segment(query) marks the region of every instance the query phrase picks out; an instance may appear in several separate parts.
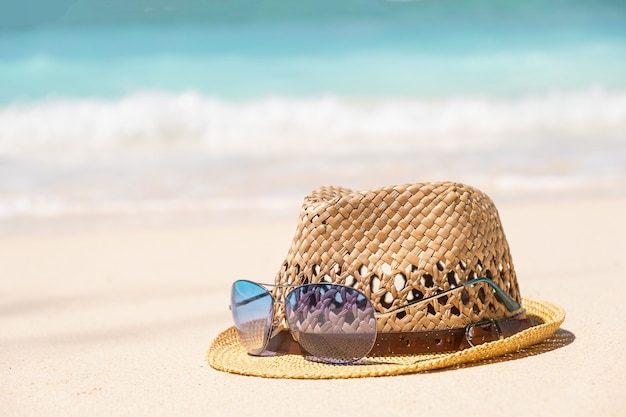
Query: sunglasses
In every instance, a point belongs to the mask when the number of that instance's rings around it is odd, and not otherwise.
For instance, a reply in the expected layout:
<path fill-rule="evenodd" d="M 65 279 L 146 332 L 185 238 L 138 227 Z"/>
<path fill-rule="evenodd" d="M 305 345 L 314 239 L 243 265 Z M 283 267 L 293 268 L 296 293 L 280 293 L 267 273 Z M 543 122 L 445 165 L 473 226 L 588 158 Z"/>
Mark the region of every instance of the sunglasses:
<path fill-rule="evenodd" d="M 261 284 L 246 280 L 235 281 L 232 285 L 230 307 L 237 332 L 242 344 L 250 355 L 262 355 L 266 350 L 270 341 L 280 328 L 275 312 L 275 305 L 284 304 L 286 323 L 292 337 L 308 355 L 310 359 L 333 364 L 348 364 L 359 360 L 367 356 L 373 348 L 377 338 L 377 328 L 376 319 L 393 315 L 409 307 L 415 307 L 451 293 L 482 283 L 489 285 L 509 312 L 520 314 L 524 312 L 522 306 L 488 278 L 477 278 L 468 281 L 462 285 L 426 298 L 419 299 L 384 313 L 377 312 L 368 298 L 361 292 L 353 288 L 338 284 L 318 283 L 301 285 Z M 286 293 L 284 300 L 276 300 L 267 288 L 293 288 Z"/>

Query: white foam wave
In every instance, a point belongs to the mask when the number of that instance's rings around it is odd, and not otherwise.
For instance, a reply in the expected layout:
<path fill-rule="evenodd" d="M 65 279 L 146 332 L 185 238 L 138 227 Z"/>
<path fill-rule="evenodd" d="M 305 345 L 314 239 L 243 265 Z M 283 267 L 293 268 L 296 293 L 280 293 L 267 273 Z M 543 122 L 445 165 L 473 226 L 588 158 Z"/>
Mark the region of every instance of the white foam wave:
<path fill-rule="evenodd" d="M 332 96 L 312 98 L 270 98 L 241 102 L 228 102 L 190 92 L 175 94 L 152 92 L 139 92 L 117 100 L 87 99 L 60 99 L 14 104 L 0 108 L 0 155 L 5 157 L 38 156 L 85 158 L 94 155 L 145 152 L 195 151 L 213 155 L 316 151 L 331 152 L 352 151 L 357 147 L 364 151 L 394 148 L 401 149 L 449 149 L 508 146 L 512 138 L 522 136 L 531 141 L 551 139 L 593 136 L 595 142 L 614 138 L 616 132 L 626 132 L 626 92 L 612 92 L 596 89 L 577 93 L 558 93 L 517 98 L 479 98 L 347 100 Z"/>
<path fill-rule="evenodd" d="M 250 198 L 191 199 L 157 199 L 134 201 L 111 201 L 97 202 L 65 198 L 61 196 L 35 197 L 22 195 L 16 198 L 0 197 L 0 219 L 8 219 L 23 216 L 30 216 L 40 218 L 53 218 L 61 216 L 127 215 L 138 214 L 148 215 L 152 214 L 175 213 L 187 214 L 216 212 L 223 213 L 243 212 L 247 213 L 260 212 L 276 212 L 285 211 L 299 204 L 300 196 L 279 196 L 258 198 L 254 199 Z"/>

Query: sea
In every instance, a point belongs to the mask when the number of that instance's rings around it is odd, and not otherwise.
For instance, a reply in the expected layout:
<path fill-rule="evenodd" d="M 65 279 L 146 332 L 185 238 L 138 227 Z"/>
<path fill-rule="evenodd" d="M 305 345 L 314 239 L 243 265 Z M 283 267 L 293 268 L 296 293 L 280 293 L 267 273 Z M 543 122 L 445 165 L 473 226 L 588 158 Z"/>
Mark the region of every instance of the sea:
<path fill-rule="evenodd" d="M 242 222 L 281 218 L 296 219 L 302 199 L 318 185 L 338 185 L 358 190 L 413 182 L 453 180 L 477 186 L 499 201 L 624 196 L 626 192 L 626 2 L 621 0 L 302 0 L 295 2 L 272 0 L 138 0 L 126 3 L 97 0 L 36 0 L 3 4 L 0 19 L 0 230 L 71 218 L 196 218 L 220 222 Z"/>

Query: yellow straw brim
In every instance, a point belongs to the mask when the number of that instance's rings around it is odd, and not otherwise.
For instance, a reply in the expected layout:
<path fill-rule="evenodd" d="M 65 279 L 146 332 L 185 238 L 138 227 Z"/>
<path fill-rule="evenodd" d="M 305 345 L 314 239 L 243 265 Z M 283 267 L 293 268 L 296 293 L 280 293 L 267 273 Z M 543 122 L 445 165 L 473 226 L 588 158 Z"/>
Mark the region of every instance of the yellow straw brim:
<path fill-rule="evenodd" d="M 366 358 L 355 364 L 347 365 L 333 365 L 311 361 L 300 355 L 288 354 L 259 357 L 249 355 L 240 343 L 235 327 L 231 327 L 218 335 L 209 348 L 207 356 L 208 363 L 217 370 L 244 375 L 274 378 L 317 379 L 387 376 L 421 372 L 457 366 L 506 355 L 508 359 L 513 359 L 516 355 L 507 355 L 517 353 L 523 356 L 523 350 L 542 342 L 555 333 L 565 319 L 565 311 L 560 307 L 552 303 L 524 298 L 522 303 L 535 324 L 530 328 L 505 339 L 450 353 L 393 356 Z"/>

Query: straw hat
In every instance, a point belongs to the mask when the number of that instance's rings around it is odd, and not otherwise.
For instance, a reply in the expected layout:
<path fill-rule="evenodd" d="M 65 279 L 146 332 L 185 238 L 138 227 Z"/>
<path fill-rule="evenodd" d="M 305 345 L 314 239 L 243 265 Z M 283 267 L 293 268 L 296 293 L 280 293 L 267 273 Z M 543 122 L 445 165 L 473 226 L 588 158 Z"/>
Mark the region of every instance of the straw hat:
<path fill-rule="evenodd" d="M 249 356 L 241 344 L 234 326 L 218 335 L 209 348 L 208 362 L 215 369 L 247 375 L 281 378 L 340 378 L 405 374 L 453 366 L 519 351 L 543 341 L 556 331 L 565 318 L 565 311 L 553 304 L 521 297 L 509 249 L 496 208 L 491 199 L 479 190 L 463 184 L 443 182 L 394 186 L 360 192 L 338 187 L 322 187 L 312 192 L 304 201 L 294 238 L 285 260 L 275 278 L 275 283 L 295 285 L 323 282 L 342 284 L 359 290 L 369 298 L 380 316 L 377 320 L 378 339 L 373 354 L 353 365 L 334 365 L 310 361 L 298 353 L 298 346 L 281 331 L 283 340 L 274 344 L 278 353 L 265 356 Z M 464 283 L 480 277 L 487 277 L 525 309 L 525 314 L 512 314 L 505 301 L 487 285 L 480 284 L 463 287 Z M 434 299 L 427 304 L 400 310 L 395 314 L 383 314 L 418 300 L 460 287 L 464 288 Z M 272 290 L 276 298 L 284 297 L 284 287 Z M 277 315 L 285 315 L 279 308 Z"/>

